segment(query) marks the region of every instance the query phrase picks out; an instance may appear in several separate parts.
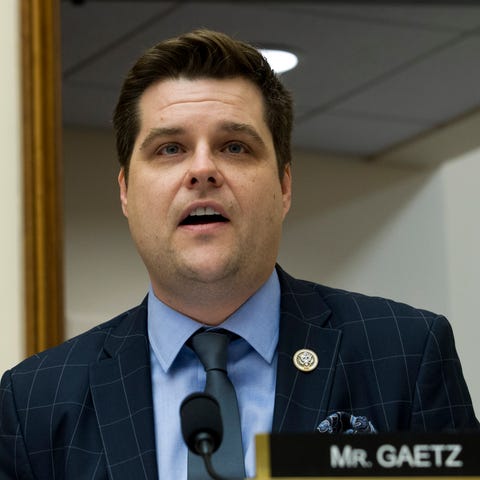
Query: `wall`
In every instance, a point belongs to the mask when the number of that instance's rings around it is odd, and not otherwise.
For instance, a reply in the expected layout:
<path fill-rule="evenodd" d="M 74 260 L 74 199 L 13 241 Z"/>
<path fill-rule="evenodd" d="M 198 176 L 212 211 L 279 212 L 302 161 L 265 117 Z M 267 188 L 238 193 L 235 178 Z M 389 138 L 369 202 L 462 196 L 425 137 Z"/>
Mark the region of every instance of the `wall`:
<path fill-rule="evenodd" d="M 142 263 L 129 236 L 127 222 L 121 212 L 118 196 L 117 177 L 119 168 L 114 152 L 113 137 L 109 131 L 81 129 L 74 130 L 66 129 L 63 136 L 64 142 L 65 241 L 65 264 L 67 337 L 79 333 L 98 323 L 105 321 L 128 308 L 140 303 L 148 288 L 148 280 Z"/>
<path fill-rule="evenodd" d="M 0 18 L 0 55 L 1 61 L 0 118 L 0 145 L 2 145 L 0 185 L 0 217 L 2 221 L 2 230 L 0 254 L 0 263 L 2 270 L 0 277 L 0 303 L 3 307 L 0 320 L 0 373 L 10 367 L 24 356 L 23 339 L 23 273 L 22 212 L 21 162 L 20 95 L 20 62 L 19 58 L 20 44 L 18 9 L 17 0 L 3 0 Z"/>
<path fill-rule="evenodd" d="M 476 194 L 473 185 L 478 175 L 475 158 L 460 158 L 441 167 L 427 169 L 405 168 L 382 162 L 369 163 L 362 161 L 296 151 L 293 173 L 294 181 L 293 209 L 287 218 L 279 261 L 285 269 L 294 275 L 338 287 L 391 298 L 448 315 L 456 332 L 459 351 L 477 408 L 480 413 L 480 382 L 475 378 L 476 349 L 472 339 L 479 337 L 479 329 L 471 314 L 475 309 L 475 278 L 480 272 L 480 263 L 469 261 L 476 253 L 480 231 L 474 220 Z M 68 334 L 72 335 L 108 318 L 141 301 L 147 289 L 147 276 L 132 244 L 119 206 L 116 179 L 118 171 L 111 132 L 97 130 L 67 129 L 64 136 L 66 211 L 66 273 Z M 462 288 L 467 268 L 471 277 L 469 291 Z M 475 232 L 465 238 L 463 224 Z M 473 187 L 464 189 L 465 177 Z"/>
<path fill-rule="evenodd" d="M 368 294 L 384 296 L 432 310 L 443 311 L 447 310 L 446 248 L 442 185 L 436 173 L 417 169 L 403 169 L 393 166 L 314 155 L 296 154 L 294 170 L 294 208 L 286 221 L 280 261 L 291 272 L 318 282 Z M 426 271 L 431 279 L 425 282 Z"/>
<path fill-rule="evenodd" d="M 448 228 L 447 232 L 448 266 L 448 290 L 450 298 L 450 308 L 447 312 L 454 323 L 457 344 L 464 361 L 463 367 L 474 399 L 477 403 L 477 416 L 480 416 L 480 379 L 477 368 L 478 356 L 478 344 L 480 337 L 480 322 L 479 318 L 480 304 L 479 297 L 480 275 L 480 218 L 479 214 L 480 198 L 479 180 L 480 176 L 480 148 L 452 160 L 442 167 L 442 179 L 444 184 L 446 213 Z"/>

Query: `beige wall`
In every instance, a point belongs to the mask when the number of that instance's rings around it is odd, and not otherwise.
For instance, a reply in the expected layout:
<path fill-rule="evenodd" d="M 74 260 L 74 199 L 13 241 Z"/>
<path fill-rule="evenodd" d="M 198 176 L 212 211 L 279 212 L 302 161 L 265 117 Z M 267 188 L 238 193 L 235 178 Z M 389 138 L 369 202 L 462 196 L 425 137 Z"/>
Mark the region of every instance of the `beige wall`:
<path fill-rule="evenodd" d="M 67 129 L 64 133 L 64 150 L 65 164 L 64 168 L 65 214 L 65 246 L 67 335 L 71 336 L 87 329 L 93 325 L 104 321 L 141 301 L 148 288 L 148 280 L 142 264 L 129 237 L 127 223 L 122 215 L 118 198 L 117 183 L 118 166 L 114 151 L 113 139 L 110 132 L 99 130 L 75 130 Z"/>
<path fill-rule="evenodd" d="M 445 211 L 448 227 L 446 231 L 448 268 L 448 277 L 449 308 L 447 312 L 453 321 L 456 335 L 457 344 L 463 359 L 464 371 L 477 407 L 477 416 L 480 416 L 480 377 L 477 368 L 480 333 L 480 250 L 480 148 L 453 160 L 444 165 L 441 178 L 443 182 L 445 197 Z"/>
<path fill-rule="evenodd" d="M 286 270 L 298 276 L 338 287 L 391 298 L 448 315 L 456 333 L 459 350 L 477 409 L 480 413 L 480 383 L 475 376 L 476 348 L 473 339 L 480 337 L 480 329 L 472 313 L 476 307 L 475 287 L 480 276 L 480 257 L 476 258 L 480 237 L 480 228 L 475 222 L 476 203 L 480 195 L 474 187 L 480 172 L 480 153 L 475 153 L 447 162 L 444 166 L 428 170 L 412 167 L 404 168 L 383 162 L 375 163 L 296 152 L 294 167 L 294 191 L 293 206 L 285 225 L 280 261 Z M 147 289 L 147 276 L 129 238 L 126 222 L 121 215 L 116 185 L 117 166 L 111 133 L 106 131 L 68 129 L 65 133 L 66 251 L 66 273 L 68 333 L 72 335 L 108 318 L 141 301 Z"/>
<path fill-rule="evenodd" d="M 322 283 L 367 294 L 384 296 L 436 311 L 445 311 L 448 306 L 446 271 L 447 267 L 442 184 L 439 180 L 438 173 L 411 168 L 403 169 L 394 166 L 315 155 L 296 154 L 294 170 L 294 207 L 286 222 L 280 260 L 286 269 L 297 275 Z M 426 281 L 427 276 L 435 279 Z"/>
<path fill-rule="evenodd" d="M 22 253 L 23 249 L 22 238 L 22 207 L 20 133 L 20 88 L 19 55 L 20 49 L 18 28 L 19 24 L 17 0 L 3 0 L 0 18 L 0 55 L 1 61 L 0 116 L 0 143 L 2 147 L 0 185 L 0 217 L 2 221 L 2 229 L 0 255 L 1 274 L 0 279 L 0 303 L 2 307 L 2 313 L 0 317 L 0 373 L 17 362 L 24 356 L 23 341 L 23 304 Z"/>

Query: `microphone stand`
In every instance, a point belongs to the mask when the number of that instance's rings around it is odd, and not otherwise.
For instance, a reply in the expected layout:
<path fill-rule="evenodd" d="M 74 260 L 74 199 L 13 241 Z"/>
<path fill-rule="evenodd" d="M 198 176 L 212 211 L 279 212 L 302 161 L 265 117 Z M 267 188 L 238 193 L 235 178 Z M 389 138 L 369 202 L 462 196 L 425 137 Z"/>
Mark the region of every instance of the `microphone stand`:
<path fill-rule="evenodd" d="M 220 475 L 214 469 L 211 456 L 218 448 L 221 442 L 223 433 L 223 427 L 221 419 L 219 406 L 217 400 L 209 394 L 198 392 L 185 397 L 180 409 L 182 434 L 189 450 L 195 454 L 200 455 L 203 459 L 205 468 L 207 472 L 213 480 L 245 480 L 237 478 L 227 478 Z"/>
<path fill-rule="evenodd" d="M 202 432 L 198 434 L 196 440 L 195 445 L 196 443 L 195 453 L 199 454 L 203 459 L 205 467 L 208 473 L 213 480 L 236 480 L 234 479 L 227 479 L 216 472 L 213 466 L 211 458 L 213 451 L 214 444 L 213 444 L 211 436 L 207 433 Z"/>
<path fill-rule="evenodd" d="M 202 457 L 204 462 L 205 468 L 207 472 L 213 480 L 244 480 L 244 478 L 240 478 L 224 477 L 217 473 L 213 466 L 212 459 L 211 457 L 214 452 L 214 443 L 212 438 L 210 434 L 203 432 L 197 434 L 195 444 L 195 448 L 194 453 L 196 453 Z"/>

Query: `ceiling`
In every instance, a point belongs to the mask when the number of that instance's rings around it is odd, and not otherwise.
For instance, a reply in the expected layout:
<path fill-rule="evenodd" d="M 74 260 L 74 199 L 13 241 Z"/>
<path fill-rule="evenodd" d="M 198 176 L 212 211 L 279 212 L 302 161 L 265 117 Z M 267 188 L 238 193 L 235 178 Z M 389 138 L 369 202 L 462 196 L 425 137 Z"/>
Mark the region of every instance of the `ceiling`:
<path fill-rule="evenodd" d="M 309 150 L 361 156 L 377 155 L 480 108 L 480 6 L 455 3 L 448 4 L 362 3 L 290 1 L 247 2 L 239 1 L 131 1 L 85 0 L 78 5 L 62 1 L 63 116 L 65 125 L 111 127 L 111 116 L 122 80 L 126 72 L 142 51 L 161 40 L 195 28 L 204 27 L 222 31 L 259 46 L 285 46 L 299 55 L 300 63 L 296 69 L 283 75 L 284 83 L 294 92 L 296 119 L 294 146 Z"/>

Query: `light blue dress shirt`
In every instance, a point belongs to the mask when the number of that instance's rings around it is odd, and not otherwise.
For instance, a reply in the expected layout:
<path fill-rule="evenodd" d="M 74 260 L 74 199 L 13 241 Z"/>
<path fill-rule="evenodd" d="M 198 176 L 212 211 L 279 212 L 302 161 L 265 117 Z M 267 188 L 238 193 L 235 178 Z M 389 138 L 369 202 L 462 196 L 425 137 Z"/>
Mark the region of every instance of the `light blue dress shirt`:
<path fill-rule="evenodd" d="M 280 286 L 275 269 L 267 282 L 231 316 L 219 326 L 237 334 L 242 338 L 229 345 L 227 371 L 236 390 L 240 412 L 246 471 L 248 477 L 255 477 L 255 445 L 254 438 L 257 433 L 270 432 L 272 426 L 276 373 L 278 333 L 280 305 Z M 158 469 L 160 480 L 187 480 L 187 449 L 182 438 L 179 411 L 182 400 L 189 394 L 196 391 L 203 391 L 205 383 L 205 372 L 196 355 L 184 343 L 202 324 L 172 309 L 156 298 L 151 288 L 148 298 L 148 332 L 151 349 L 150 353 Z"/>

